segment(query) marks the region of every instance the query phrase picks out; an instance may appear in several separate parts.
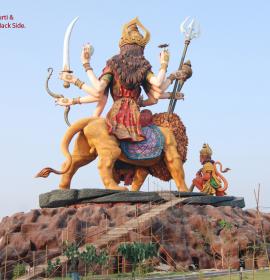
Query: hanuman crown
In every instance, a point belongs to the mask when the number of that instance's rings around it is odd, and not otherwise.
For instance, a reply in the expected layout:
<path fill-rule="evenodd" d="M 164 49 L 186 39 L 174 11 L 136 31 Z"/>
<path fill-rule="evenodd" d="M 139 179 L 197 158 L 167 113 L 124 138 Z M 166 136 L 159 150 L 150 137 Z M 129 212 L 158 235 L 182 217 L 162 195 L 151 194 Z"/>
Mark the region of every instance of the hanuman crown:
<path fill-rule="evenodd" d="M 205 143 L 200 151 L 200 155 L 211 157 L 212 155 L 212 150 L 209 145 Z"/>
<path fill-rule="evenodd" d="M 119 47 L 121 47 L 127 44 L 136 44 L 144 48 L 149 41 L 150 39 L 150 33 L 142 24 L 139 20 L 138 17 L 136 17 L 129 22 L 123 26 L 123 29 L 121 38 L 119 42 Z M 139 33 L 138 26 L 139 26 L 145 33 L 144 37 L 140 32 Z"/>

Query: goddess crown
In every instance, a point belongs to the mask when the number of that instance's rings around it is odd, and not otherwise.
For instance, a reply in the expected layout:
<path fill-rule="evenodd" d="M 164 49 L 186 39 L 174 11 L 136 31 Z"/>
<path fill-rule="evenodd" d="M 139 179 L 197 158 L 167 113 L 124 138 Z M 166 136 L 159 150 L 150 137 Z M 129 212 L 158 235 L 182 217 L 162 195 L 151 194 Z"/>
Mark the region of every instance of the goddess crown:
<path fill-rule="evenodd" d="M 136 44 L 140 46 L 145 47 L 148 42 L 149 42 L 150 38 L 150 33 L 142 24 L 139 20 L 138 17 L 136 17 L 129 22 L 124 25 L 123 27 L 122 34 L 121 38 L 119 42 L 119 47 L 121 47 L 127 44 Z M 140 27 L 145 33 L 144 37 L 140 32 L 139 33 L 138 27 Z"/>

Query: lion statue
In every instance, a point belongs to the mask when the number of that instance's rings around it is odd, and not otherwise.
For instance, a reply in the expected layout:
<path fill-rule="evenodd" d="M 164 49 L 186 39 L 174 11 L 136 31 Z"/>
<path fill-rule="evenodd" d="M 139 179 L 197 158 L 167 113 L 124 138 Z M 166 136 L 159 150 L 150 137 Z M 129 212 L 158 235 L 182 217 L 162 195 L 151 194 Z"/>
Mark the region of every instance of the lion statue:
<path fill-rule="evenodd" d="M 127 158 L 120 148 L 118 139 L 113 135 L 109 134 L 106 122 L 106 119 L 98 117 L 85 118 L 77 121 L 69 127 L 62 140 L 61 149 L 66 159 L 62 166 L 62 170 L 58 171 L 49 167 L 42 169 L 35 177 L 48 177 L 51 172 L 62 176 L 59 186 L 60 189 L 69 189 L 71 182 L 73 176 L 79 168 L 93 161 L 98 157 L 98 167 L 101 178 L 106 189 L 117 190 L 128 190 L 127 188 L 118 184 L 120 180 L 116 181 L 114 174 L 114 165 L 118 161 L 134 166 L 134 175 L 132 176 L 131 191 L 139 191 L 148 174 L 165 181 L 174 180 L 178 190 L 183 192 L 188 191 L 185 181 L 183 165 L 186 159 L 188 141 L 185 128 L 179 117 L 175 114 L 160 113 L 153 115 L 153 121 L 159 128 L 164 137 L 164 145 L 163 152 L 160 157 L 146 160 L 131 160 Z M 72 155 L 69 151 L 69 145 L 76 133 L 77 135 Z"/>

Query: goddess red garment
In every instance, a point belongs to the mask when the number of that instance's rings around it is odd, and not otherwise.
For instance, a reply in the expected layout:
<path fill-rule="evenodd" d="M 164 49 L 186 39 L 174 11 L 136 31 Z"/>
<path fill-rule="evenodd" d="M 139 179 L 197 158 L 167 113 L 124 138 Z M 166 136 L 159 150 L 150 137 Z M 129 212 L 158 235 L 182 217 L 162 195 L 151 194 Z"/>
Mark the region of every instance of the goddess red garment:
<path fill-rule="evenodd" d="M 140 86 L 131 89 L 127 89 L 124 85 L 122 85 L 116 72 L 111 70 L 107 65 L 103 70 L 103 72 L 100 78 L 105 80 L 109 82 L 108 86 L 110 89 L 111 94 L 114 101 L 113 105 L 106 117 L 109 133 L 114 134 L 119 140 L 140 141 L 145 139 L 143 135 L 141 130 L 140 117 L 140 113 L 139 109 L 138 100 L 140 96 L 141 90 Z"/>

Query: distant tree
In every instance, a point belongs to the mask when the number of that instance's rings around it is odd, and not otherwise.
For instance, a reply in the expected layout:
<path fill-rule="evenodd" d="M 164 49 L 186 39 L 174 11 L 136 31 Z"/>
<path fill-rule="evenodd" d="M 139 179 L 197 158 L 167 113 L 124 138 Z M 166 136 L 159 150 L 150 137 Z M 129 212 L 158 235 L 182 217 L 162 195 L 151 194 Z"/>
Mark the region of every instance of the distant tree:
<path fill-rule="evenodd" d="M 92 245 L 87 245 L 85 250 L 84 251 L 80 253 L 79 257 L 85 265 L 85 276 L 87 273 L 87 267 L 90 267 L 91 271 L 91 272 L 95 272 L 98 265 L 103 266 L 107 264 L 108 263 L 108 259 L 109 257 L 107 251 L 103 250 L 100 251 L 99 254 L 97 253 L 96 248 Z"/>
<path fill-rule="evenodd" d="M 48 260 L 47 265 L 46 272 L 45 270 L 46 276 L 47 277 L 51 277 L 52 275 L 56 270 L 58 268 L 61 266 L 60 260 L 58 257 L 55 262 L 53 262 L 50 260 Z"/>
<path fill-rule="evenodd" d="M 81 252 L 80 257 L 80 258 L 85 265 L 85 277 L 87 274 L 87 267 L 91 266 L 92 268 L 96 261 L 96 248 L 92 245 L 87 245 L 85 251 Z"/>
<path fill-rule="evenodd" d="M 65 246 L 64 253 L 68 260 L 68 265 L 69 269 L 68 269 L 71 274 L 74 278 L 78 277 L 78 269 L 80 253 L 79 254 L 78 246 L 74 243 L 70 243 L 72 244 L 65 243 L 64 246 Z"/>
<path fill-rule="evenodd" d="M 132 265 L 132 278 L 135 279 L 135 273 L 137 266 L 143 262 L 143 261 L 154 257 L 157 256 L 158 252 L 156 244 L 152 243 L 142 243 L 134 242 L 132 243 L 127 243 L 121 244 L 118 248 L 118 253 L 124 256 L 124 258 L 128 260 Z"/>
<path fill-rule="evenodd" d="M 101 250 L 97 256 L 98 257 L 97 260 L 97 264 L 99 264 L 101 266 L 107 266 L 108 264 L 109 256 L 107 251 L 105 250 Z"/>

